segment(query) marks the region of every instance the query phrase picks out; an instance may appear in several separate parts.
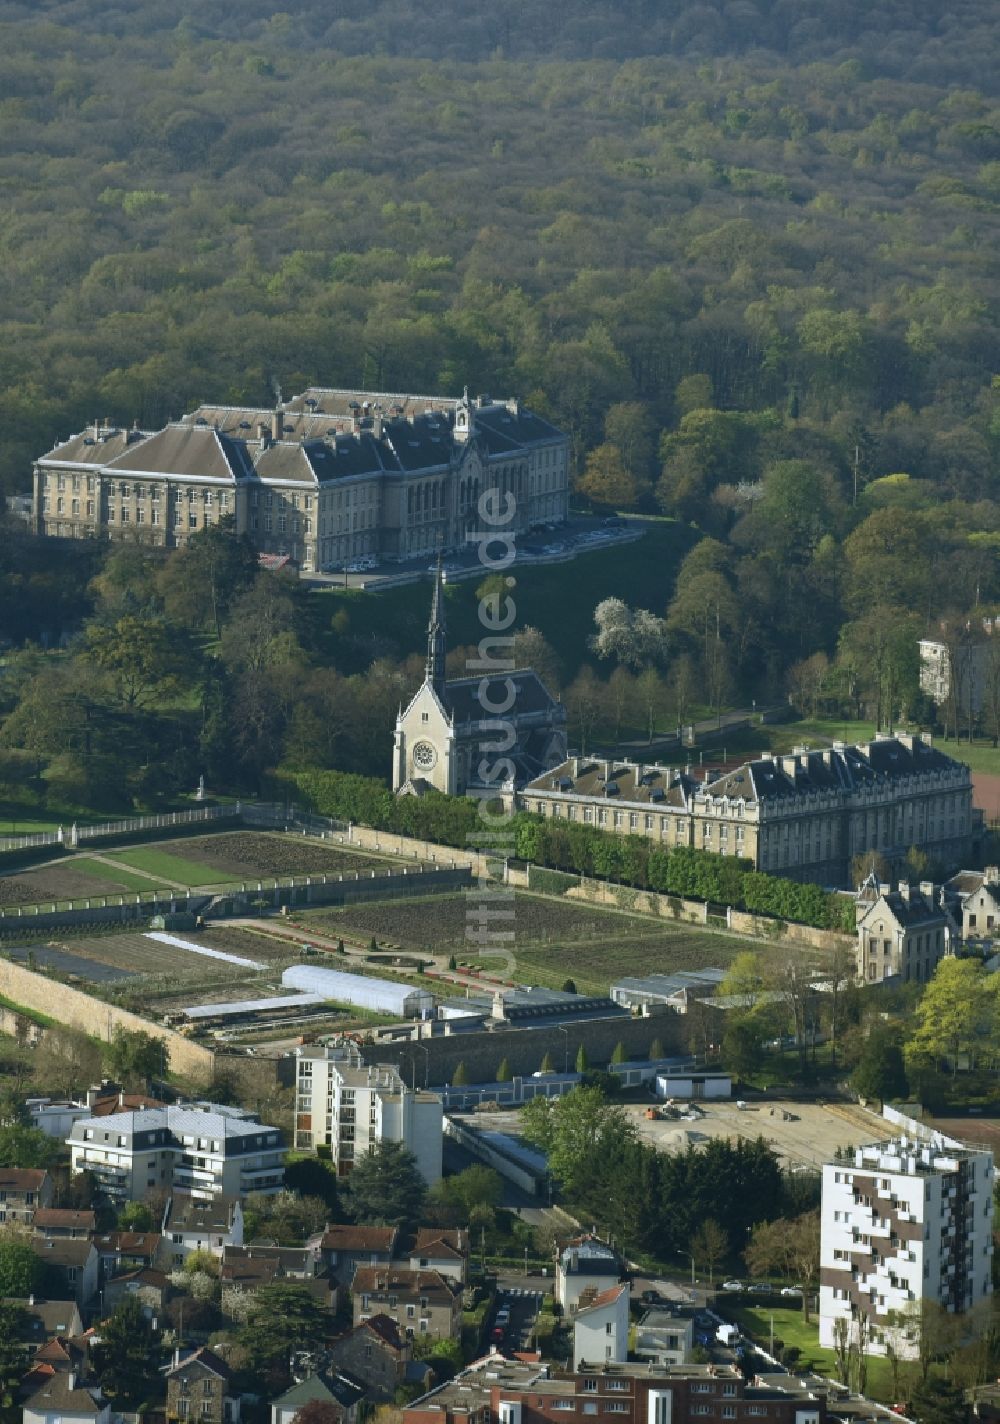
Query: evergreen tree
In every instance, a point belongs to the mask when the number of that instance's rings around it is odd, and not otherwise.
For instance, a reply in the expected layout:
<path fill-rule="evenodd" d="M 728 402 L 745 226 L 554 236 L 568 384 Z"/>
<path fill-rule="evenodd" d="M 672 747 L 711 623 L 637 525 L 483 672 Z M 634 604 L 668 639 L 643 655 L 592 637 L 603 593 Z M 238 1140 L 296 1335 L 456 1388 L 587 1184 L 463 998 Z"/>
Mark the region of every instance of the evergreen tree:
<path fill-rule="evenodd" d="M 623 1041 L 619 1040 L 616 1044 L 611 1056 L 611 1064 L 621 1064 L 628 1061 L 628 1055 Z"/>
<path fill-rule="evenodd" d="M 348 1180 L 346 1204 L 354 1219 L 360 1223 L 393 1225 L 408 1229 L 413 1227 L 420 1219 L 426 1192 L 426 1186 L 414 1155 L 400 1143 L 384 1140 L 357 1161 Z"/>
<path fill-rule="evenodd" d="M 455 1086 L 463 1086 L 469 1083 L 469 1075 L 463 1060 L 456 1065 L 452 1078 L 452 1084 Z"/>
<path fill-rule="evenodd" d="M 94 1347 L 94 1364 L 103 1390 L 113 1398 L 118 1408 L 134 1407 L 148 1395 L 150 1380 L 156 1378 L 159 1359 L 159 1342 L 137 1296 L 125 1297 L 101 1328 L 101 1344 Z"/>
<path fill-rule="evenodd" d="M 546 1052 L 541 1062 L 539 1071 L 542 1073 L 553 1073 L 555 1069 L 551 1054 L 552 1053 Z"/>
<path fill-rule="evenodd" d="M 575 1062 L 576 1072 L 580 1074 L 586 1073 L 589 1067 L 589 1058 L 586 1051 L 585 1045 L 581 1043 L 578 1049 Z"/>
<path fill-rule="evenodd" d="M 497 1076 L 496 1080 L 499 1082 L 506 1082 L 511 1081 L 513 1075 L 506 1055 L 501 1061 L 497 1070 Z"/>

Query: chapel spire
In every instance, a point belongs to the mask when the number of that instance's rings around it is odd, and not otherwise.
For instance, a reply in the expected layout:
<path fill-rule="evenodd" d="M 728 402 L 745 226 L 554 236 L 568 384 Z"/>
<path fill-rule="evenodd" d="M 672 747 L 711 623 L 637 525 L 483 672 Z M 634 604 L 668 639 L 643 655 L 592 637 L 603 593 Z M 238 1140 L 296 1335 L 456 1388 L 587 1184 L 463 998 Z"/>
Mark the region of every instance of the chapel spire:
<path fill-rule="evenodd" d="M 439 555 L 434 577 L 434 586 L 427 638 L 427 651 L 425 667 L 425 679 L 439 695 L 443 693 L 446 676 L 445 670 L 446 656 L 446 614 L 443 587 L 443 573 L 441 559 Z"/>

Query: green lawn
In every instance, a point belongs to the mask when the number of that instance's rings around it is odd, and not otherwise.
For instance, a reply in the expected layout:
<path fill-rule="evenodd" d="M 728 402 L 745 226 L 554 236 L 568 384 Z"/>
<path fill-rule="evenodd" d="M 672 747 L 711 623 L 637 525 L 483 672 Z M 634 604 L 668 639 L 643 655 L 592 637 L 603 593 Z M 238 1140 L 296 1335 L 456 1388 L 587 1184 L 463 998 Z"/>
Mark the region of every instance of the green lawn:
<path fill-rule="evenodd" d="M 559 652 L 567 682 L 589 656 L 588 641 L 593 633 L 593 609 L 603 599 L 613 595 L 662 615 L 671 598 L 678 566 L 701 535 L 688 525 L 665 519 L 644 520 L 645 533 L 640 541 L 581 554 L 570 563 L 515 568 L 516 586 L 512 594 L 517 606 L 517 627 L 537 626 Z M 370 647 L 373 636 L 390 639 L 401 657 L 424 650 L 430 581 L 425 585 L 407 586 L 378 593 L 337 590 L 316 594 L 308 605 L 320 636 L 331 636 L 330 620 L 341 611 L 347 614 L 349 636 L 361 651 Z M 470 578 L 446 587 L 449 647 L 479 642 L 482 633 L 475 590 L 480 580 Z M 347 640 L 338 635 L 338 657 L 343 658 Z"/>
<path fill-rule="evenodd" d="M 807 1324 L 800 1307 L 740 1306 L 732 1305 L 727 1299 L 724 1313 L 735 1321 L 746 1335 L 767 1349 L 770 1345 L 772 1320 L 774 1340 L 782 1340 L 785 1346 L 796 1346 L 802 1351 L 799 1362 L 802 1368 L 827 1376 L 837 1376 L 834 1351 L 818 1346 L 818 1322 L 815 1314 Z M 891 1374 L 887 1360 L 869 1355 L 867 1393 L 878 1400 L 891 1401 Z"/>
<path fill-rule="evenodd" d="M 68 863 L 72 870 L 91 877 L 104 883 L 105 888 L 110 890 L 113 885 L 140 892 L 160 888 L 155 881 L 147 876 L 119 869 L 115 866 L 105 864 L 88 856 L 78 856 Z M 100 892 L 95 885 L 95 894 Z"/>
<path fill-rule="evenodd" d="M 156 877 L 163 877 L 167 880 L 192 887 L 232 883 L 233 879 L 216 869 L 151 847 L 108 852 L 115 860 Z M 153 888 L 150 882 L 146 881 L 143 888 Z M 114 867 L 108 866 L 109 873 L 114 873 Z"/>

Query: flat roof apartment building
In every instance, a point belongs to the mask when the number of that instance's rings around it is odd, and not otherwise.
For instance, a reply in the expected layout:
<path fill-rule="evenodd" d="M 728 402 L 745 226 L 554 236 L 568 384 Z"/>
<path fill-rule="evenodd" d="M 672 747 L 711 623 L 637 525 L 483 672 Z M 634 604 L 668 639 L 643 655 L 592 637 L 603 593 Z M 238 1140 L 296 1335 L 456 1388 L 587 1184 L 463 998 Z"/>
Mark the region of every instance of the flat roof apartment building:
<path fill-rule="evenodd" d="M 435 1093 L 408 1087 L 395 1064 L 365 1065 L 357 1046 L 346 1041 L 322 1046 L 307 1046 L 297 1049 L 296 1082 L 295 1149 L 315 1151 L 321 1144 L 329 1147 L 338 1175 L 347 1176 L 357 1160 L 382 1141 L 400 1142 L 413 1153 L 428 1184 L 438 1181 L 442 1173 L 443 1129 L 442 1099 Z"/>
<path fill-rule="evenodd" d="M 105 1194 L 115 1202 L 143 1199 L 150 1191 L 183 1191 L 195 1198 L 209 1199 L 221 1195 L 236 1199 L 254 1191 L 272 1195 L 281 1189 L 284 1179 L 282 1134 L 275 1128 L 263 1125 L 256 1115 L 235 1107 L 195 1103 L 117 1113 L 75 1122 L 68 1139 L 72 1173 L 91 1171 Z"/>
<path fill-rule="evenodd" d="M 888 1316 L 911 1317 L 912 1328 L 898 1332 L 892 1343 L 901 1357 L 914 1359 L 918 1352 L 920 1301 L 933 1300 L 952 1313 L 962 1313 L 986 1299 L 992 1292 L 993 1152 L 970 1149 L 936 1133 L 926 1142 L 904 1137 L 856 1149 L 851 1160 L 824 1166 L 821 1215 L 820 1344 L 831 1348 L 844 1321 L 853 1341 L 866 1331 L 869 1352 L 885 1354 L 885 1330 L 894 1328 Z"/>

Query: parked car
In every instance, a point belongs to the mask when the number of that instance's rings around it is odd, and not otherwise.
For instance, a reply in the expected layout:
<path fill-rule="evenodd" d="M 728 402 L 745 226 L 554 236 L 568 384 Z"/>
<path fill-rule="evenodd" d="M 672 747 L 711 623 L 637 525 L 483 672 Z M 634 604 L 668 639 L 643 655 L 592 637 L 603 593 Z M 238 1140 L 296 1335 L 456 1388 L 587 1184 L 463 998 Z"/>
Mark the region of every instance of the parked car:
<path fill-rule="evenodd" d="M 801 1298 L 803 1294 L 802 1288 L 798 1286 L 786 1286 L 781 1289 L 780 1296 L 788 1298 Z"/>
<path fill-rule="evenodd" d="M 640 1299 L 643 1304 L 652 1305 L 656 1305 L 660 1303 L 661 1299 L 660 1294 L 656 1291 L 648 1288 L 641 1293 Z"/>
<path fill-rule="evenodd" d="M 749 1290 L 752 1294 L 770 1295 L 775 1291 L 770 1283 L 762 1282 L 758 1282 L 750 1285 Z"/>
<path fill-rule="evenodd" d="M 744 1290 L 744 1286 L 742 1282 L 734 1280 L 723 1282 L 721 1289 L 725 1291 L 736 1292 L 741 1292 Z"/>

